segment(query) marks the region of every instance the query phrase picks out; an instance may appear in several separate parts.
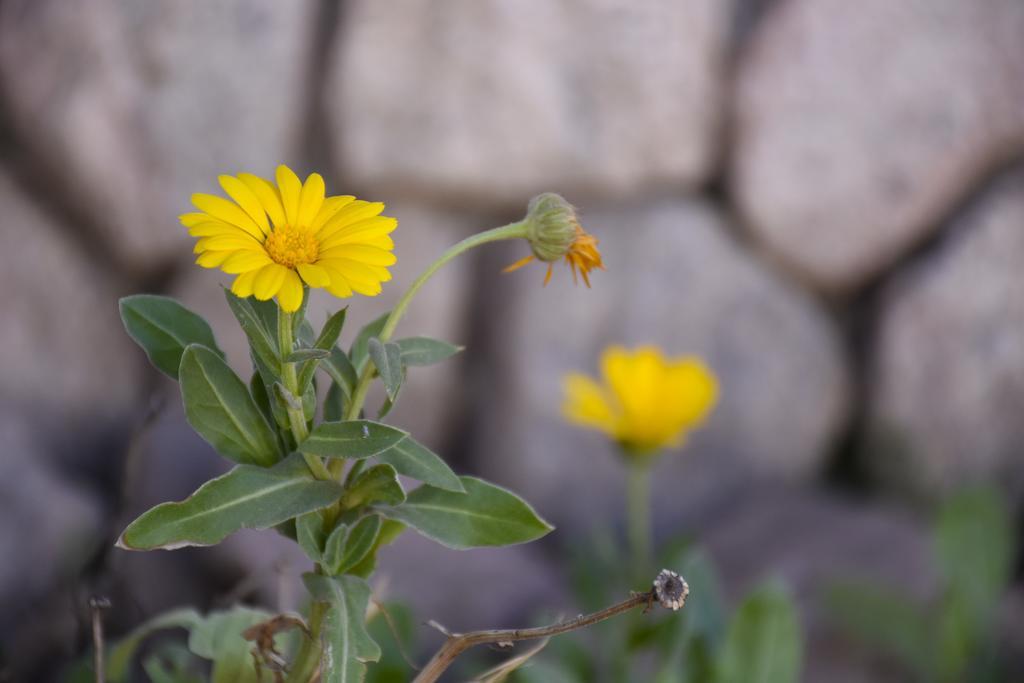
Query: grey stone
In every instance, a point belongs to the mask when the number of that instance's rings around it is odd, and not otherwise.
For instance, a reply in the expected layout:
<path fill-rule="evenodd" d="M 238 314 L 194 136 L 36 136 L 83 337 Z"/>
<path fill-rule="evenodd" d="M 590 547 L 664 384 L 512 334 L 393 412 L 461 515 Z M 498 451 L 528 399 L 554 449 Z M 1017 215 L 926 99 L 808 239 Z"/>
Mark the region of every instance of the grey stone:
<path fill-rule="evenodd" d="M 140 105 L 141 86 L 127 46 L 116 6 L 112 0 L 90 0 L 70 5 L 50 0 L 17 0 L 0 7 L 0 89 L 23 159 L 50 201 L 65 206 L 93 228 L 111 252 L 112 260 L 127 268 L 148 264 L 164 249 L 175 243 L 175 236 L 156 229 L 161 223 L 151 218 L 161 215 L 157 189 L 153 183 L 154 151 L 144 131 Z"/>
<path fill-rule="evenodd" d="M 65 480 L 52 469 L 48 452 L 32 429 L 12 411 L 5 409 L 0 415 L 0 439 L 4 445 L 4 456 L 0 461 L 0 557 L 0 599 L 5 607 L 0 620 L 0 634 L 16 628 L 21 611 L 53 589 L 53 584 L 75 576 L 96 546 L 104 526 L 99 503 L 94 497 Z"/>
<path fill-rule="evenodd" d="M 419 0 L 383 3 L 364 0 L 350 4 L 332 66 L 328 97 L 341 162 L 357 183 L 437 195 L 442 193 L 462 199 L 517 202 L 542 190 L 580 188 L 595 194 L 627 194 L 640 188 L 700 185 L 712 171 L 732 3 L 713 0 L 689 0 L 671 3 L 632 3 L 621 0 L 581 3 L 496 0 L 441 3 Z"/>
<path fill-rule="evenodd" d="M 872 356 L 872 392 L 869 403 L 871 437 L 865 454 L 882 480 L 933 495 L 973 481 L 998 481 L 1019 496 L 1024 493 L 1024 465 L 1019 454 L 1024 435 L 1020 409 L 1024 402 L 1024 281 L 1021 277 L 1024 249 L 1024 170 L 1018 168 L 1002 177 L 949 225 L 947 239 L 897 276 L 882 293 L 880 318 Z"/>
<path fill-rule="evenodd" d="M 188 198 L 195 191 L 215 191 L 217 174 L 247 171 L 272 175 L 275 166 L 294 157 L 306 104 L 306 74 L 314 0 L 280 3 L 269 0 L 218 3 L 188 2 L 137 3 L 124 0 L 91 0 L 68 7 L 56 1 L 5 3 L 0 20 L 0 77 L 20 144 L 45 186 L 95 229 L 123 268 L 142 270 L 174 255 L 186 253 L 188 240 L 174 216 L 190 209 Z"/>
<path fill-rule="evenodd" d="M 476 416 L 482 426 L 476 449 L 484 472 L 523 494 L 555 522 L 589 526 L 595 518 L 608 518 L 618 511 L 624 473 L 604 435 L 568 425 L 560 418 L 561 376 L 573 371 L 596 375 L 600 350 L 609 345 L 659 344 L 669 355 L 698 354 L 720 378 L 720 402 L 707 424 L 695 433 L 681 453 L 668 453 L 655 469 L 655 498 L 665 514 L 700 507 L 717 498 L 722 488 L 753 473 L 795 479 L 811 477 L 821 469 L 831 439 L 845 419 L 848 401 L 846 371 L 834 331 L 824 313 L 803 292 L 751 259 L 730 236 L 725 220 L 708 204 L 665 200 L 649 205 L 583 212 L 583 225 L 600 239 L 608 271 L 592 273 L 593 290 L 573 286 L 569 273 L 561 266 L 548 287 L 540 287 L 544 269 L 538 266 L 506 276 L 494 305 L 504 312 L 493 321 L 500 344 L 487 364 L 494 369 Z"/>
<path fill-rule="evenodd" d="M 84 416 L 95 421 L 117 420 L 132 411 L 143 360 L 120 323 L 117 306 L 117 291 L 106 273 L 93 266 L 50 218 L 22 194 L 5 173 L 0 170 L 0 203 L 4 208 L 4 228 L 0 233 L 0 285 L 7 294 L 0 302 L 0 316 L 6 323 L 0 327 L 0 345 L 8 361 L 0 365 L 0 401 L 50 413 L 50 420 Z"/>
<path fill-rule="evenodd" d="M 863 2 L 788 0 L 769 11 L 757 30 L 739 68 L 735 105 L 736 138 L 732 147 L 731 182 L 740 208 L 754 234 L 785 261 L 823 289 L 844 292 L 856 288 L 887 267 L 934 229 L 947 212 L 996 166 L 1024 149 L 1024 6 L 1016 0 L 965 2 L 958 0 L 870 0 Z"/>

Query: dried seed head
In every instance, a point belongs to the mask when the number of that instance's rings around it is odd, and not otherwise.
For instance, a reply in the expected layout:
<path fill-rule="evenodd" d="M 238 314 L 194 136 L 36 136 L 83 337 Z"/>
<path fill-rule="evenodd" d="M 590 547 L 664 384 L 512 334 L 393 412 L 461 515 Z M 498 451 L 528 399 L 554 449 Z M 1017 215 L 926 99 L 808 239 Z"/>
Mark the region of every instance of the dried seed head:
<path fill-rule="evenodd" d="M 653 581 L 655 594 L 660 604 L 667 609 L 678 610 L 683 606 L 690 590 L 687 583 L 679 574 L 664 568 Z"/>

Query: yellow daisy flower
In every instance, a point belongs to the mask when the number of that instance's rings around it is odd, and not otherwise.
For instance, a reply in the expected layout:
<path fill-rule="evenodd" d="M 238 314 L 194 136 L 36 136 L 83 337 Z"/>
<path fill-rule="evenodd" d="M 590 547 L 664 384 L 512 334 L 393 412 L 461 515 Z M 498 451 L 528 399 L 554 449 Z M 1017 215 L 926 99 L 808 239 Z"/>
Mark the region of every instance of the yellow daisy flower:
<path fill-rule="evenodd" d="M 320 174 L 309 174 L 304 184 L 287 165 L 276 168 L 276 184 L 249 173 L 219 176 L 220 185 L 231 200 L 216 195 L 197 193 L 190 198 L 199 211 L 184 214 L 179 218 L 192 236 L 198 238 L 194 251 L 198 256 L 196 263 L 205 268 L 217 268 L 236 277 L 230 288 L 235 295 L 266 300 L 276 296 L 281 309 L 290 313 L 301 307 L 304 283 L 315 288 L 323 288 L 339 298 L 357 293 L 372 297 L 380 293 L 382 283 L 392 279 L 387 267 L 395 263 L 394 244 L 389 234 L 397 227 L 396 219 L 379 215 L 385 205 L 345 196 L 325 196 L 325 184 Z"/>
<path fill-rule="evenodd" d="M 717 401 L 718 385 L 715 375 L 696 357 L 666 358 L 656 346 L 643 346 L 631 351 L 615 345 L 605 350 L 601 359 L 603 385 L 586 375 L 570 374 L 564 380 L 565 398 L 563 413 L 570 422 L 605 432 L 630 454 L 643 455 L 668 447 L 682 446 L 688 431 L 701 424 Z"/>

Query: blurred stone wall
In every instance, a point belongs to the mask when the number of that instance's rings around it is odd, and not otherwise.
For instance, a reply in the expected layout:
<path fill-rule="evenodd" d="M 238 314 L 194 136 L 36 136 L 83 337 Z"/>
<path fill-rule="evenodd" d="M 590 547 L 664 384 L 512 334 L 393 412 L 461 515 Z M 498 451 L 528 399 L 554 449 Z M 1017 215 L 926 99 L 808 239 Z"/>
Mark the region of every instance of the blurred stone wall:
<path fill-rule="evenodd" d="M 216 289 L 223 276 L 191 266 L 191 241 L 175 221 L 193 191 L 211 191 L 218 173 L 270 172 L 280 162 L 326 175 L 329 190 L 385 201 L 399 220 L 396 277 L 379 300 L 354 301 L 349 320 L 374 318 L 435 255 L 460 236 L 517 218 L 536 191 L 559 190 L 580 207 L 586 227 L 600 238 L 608 269 L 593 276 L 593 290 L 573 286 L 566 271 L 541 288 L 541 268 L 501 276 L 501 267 L 526 253 L 523 245 L 493 248 L 456 263 L 428 287 L 402 329 L 469 344 L 469 351 L 450 365 L 414 375 L 394 416 L 457 464 L 522 492 L 548 517 L 569 531 L 616 519 L 622 481 L 603 439 L 568 427 L 558 417 L 562 373 L 593 370 L 606 344 L 658 343 L 674 354 L 702 354 L 722 380 L 722 401 L 709 424 L 658 470 L 656 506 L 663 536 L 715 517 L 753 479 L 803 486 L 830 480 L 925 499 L 972 480 L 996 481 L 1019 499 L 1024 489 L 1024 4 L 1017 0 L 664 0 L 642 3 L 619 0 L 228 0 L 224 1 L 4 0 L 0 5 L 0 341 L 0 440 L 0 603 L 14 607 L 0 619 L 2 633 L 24 630 L 19 610 L 88 590 L 114 565 L 126 576 L 172 577 L 140 613 L 207 594 L 175 567 L 235 580 L 215 551 L 161 559 L 112 557 L 103 550 L 127 517 L 151 503 L 184 495 L 221 465 L 184 424 L 173 386 L 148 368 L 117 322 L 116 297 L 141 290 L 175 295 L 210 319 L 238 369 L 246 363 L 245 345 Z M 81 637 L 79 616 L 67 615 L 57 637 Z M 262 547 L 242 542 L 223 552 L 260 559 Z M 318 297 L 314 317 L 340 304 Z"/>

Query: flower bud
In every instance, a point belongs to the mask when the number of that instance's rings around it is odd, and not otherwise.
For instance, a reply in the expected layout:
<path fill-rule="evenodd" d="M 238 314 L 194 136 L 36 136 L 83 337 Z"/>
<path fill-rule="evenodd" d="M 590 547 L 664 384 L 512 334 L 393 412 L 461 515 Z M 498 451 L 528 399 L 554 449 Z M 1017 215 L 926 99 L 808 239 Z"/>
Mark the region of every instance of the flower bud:
<path fill-rule="evenodd" d="M 573 206 L 558 194 L 547 192 L 536 196 L 530 201 L 527 215 L 524 220 L 527 228 L 527 236 L 533 254 L 538 260 L 549 263 L 559 260 L 568 254 L 581 229 Z"/>

